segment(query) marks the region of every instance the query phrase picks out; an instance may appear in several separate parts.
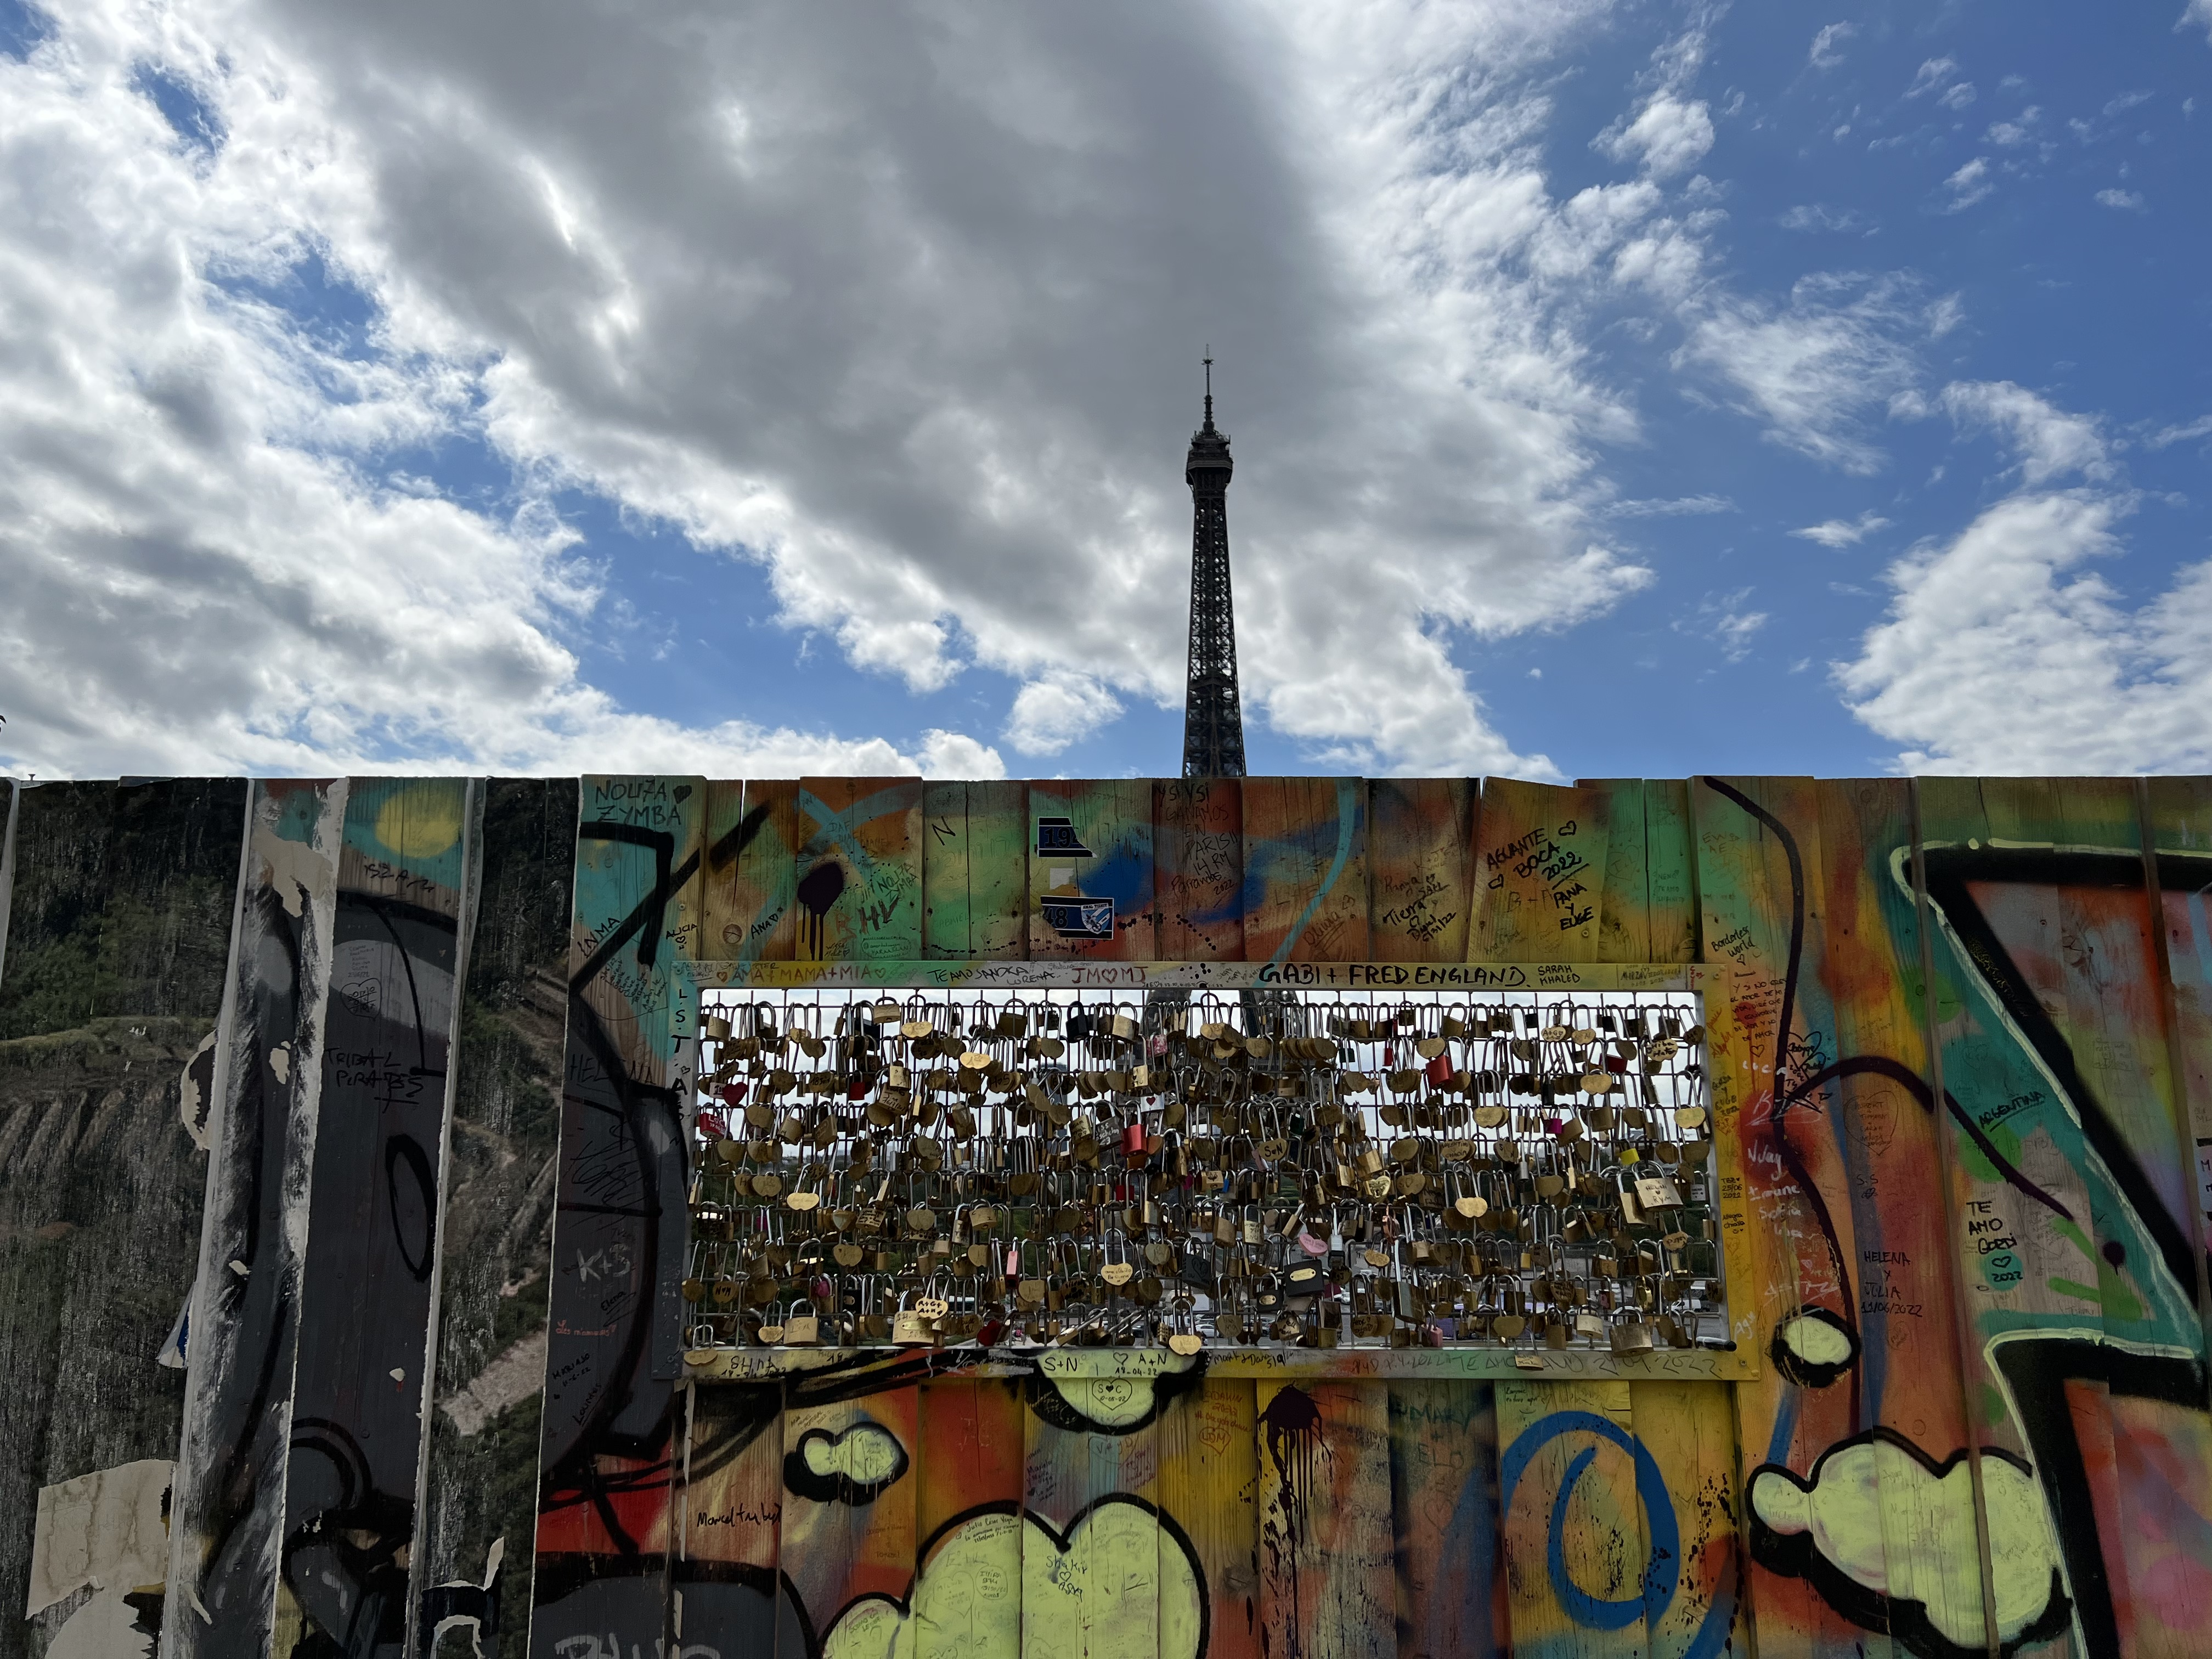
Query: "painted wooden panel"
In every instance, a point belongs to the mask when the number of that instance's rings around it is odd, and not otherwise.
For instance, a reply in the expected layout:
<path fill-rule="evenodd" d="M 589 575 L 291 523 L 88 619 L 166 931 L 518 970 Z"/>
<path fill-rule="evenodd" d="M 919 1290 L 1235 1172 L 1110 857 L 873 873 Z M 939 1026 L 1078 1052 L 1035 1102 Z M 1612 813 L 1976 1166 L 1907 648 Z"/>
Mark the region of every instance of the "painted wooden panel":
<path fill-rule="evenodd" d="M 181 1404 L 177 1371 L 154 1366 L 192 1288 L 206 1165 L 192 1139 L 208 1122 L 207 1078 L 224 983 L 247 791 L 243 780 L 15 785 L 14 901 L 0 894 L 6 956 L 0 964 L 0 1656 L 58 1650 L 115 1613 L 134 1584 L 46 1586 L 54 1601 L 27 1595 L 39 1487 L 176 1455 Z"/>
<path fill-rule="evenodd" d="M 1911 885 L 1911 788 L 1902 780 L 1869 780 L 1820 784 L 1822 948 L 1814 969 L 1833 1010 L 1836 1048 L 1826 1062 L 1829 1133 L 1838 1150 L 1838 1179 L 1822 1189 L 1831 1207 L 1850 1211 L 1852 1237 L 1848 1341 L 1854 1348 L 1841 1373 L 1794 1353 L 1808 1384 L 1856 1391 L 1851 1439 L 1810 1448 L 1815 1462 L 1795 1466 L 1790 1479 L 1802 1483 L 1822 1455 L 1844 1461 L 1866 1455 L 1860 1431 L 1880 1431 L 1940 1466 L 1966 1455 L 1970 1446 L 1946 1194 L 1940 1184 L 1946 1141 L 1956 1127 L 1942 1116 L 1929 1072 L 1921 985 L 1919 919 Z M 1917 1573 L 1916 1565 L 1939 1557 L 1951 1519 L 1948 1493 L 1903 1475 L 1879 1483 L 1881 1554 L 1893 1580 L 1916 1583 L 1930 1620 L 1941 1629 L 1973 1631 L 1981 1619 L 1978 1571 L 1952 1577 Z M 1795 1504 L 1789 1487 L 1754 1476 L 1753 1492 Z M 1835 1341 L 1836 1331 L 1802 1328 L 1815 1341 Z"/>
<path fill-rule="evenodd" d="M 677 963 L 691 956 L 698 939 L 703 779 L 590 776 L 581 783 L 568 970 L 569 995 L 553 1252 L 531 1652 L 548 1656 L 585 1631 L 649 1647 L 664 1631 L 676 1381 L 680 1374 L 690 1082 L 674 1005 Z"/>
<path fill-rule="evenodd" d="M 1038 1377 L 1032 1385 L 1026 1428 L 1022 1542 L 1021 1651 L 1026 1659 L 1146 1659 L 1163 1651 L 1192 1653 L 1205 1606 L 1195 1561 L 1163 1540 L 1159 1517 L 1158 1448 L 1150 1380 Z M 932 1571 L 945 1571 L 943 1546 Z"/>
<path fill-rule="evenodd" d="M 1366 783 L 1359 779 L 1246 778 L 1242 784 L 1245 959 L 1249 961 L 1357 961 L 1369 958 L 1370 914 Z"/>
<path fill-rule="evenodd" d="M 1601 959 L 1599 915 L 1605 876 L 1611 805 L 1603 789 L 1565 788 L 1492 777 L 1483 782 L 1475 864 L 1475 917 L 1471 959 L 1488 961 L 1590 961 Z"/>
<path fill-rule="evenodd" d="M 1628 1385 L 1639 1468 L 1651 1486 L 1644 1504 L 1647 1550 L 1644 1581 L 1645 1638 L 1650 1659 L 1711 1659 L 1743 1637 L 1742 1553 L 1736 1503 L 1737 1461 L 1734 1420 L 1727 1386 L 1700 1382 L 1638 1382 Z"/>
<path fill-rule="evenodd" d="M 1025 1408 L 1019 1381 L 941 1378 L 923 1386 L 919 1399 L 921 1483 L 915 1498 L 921 1553 L 910 1612 L 914 1659 L 1002 1659 L 1020 1650 L 1022 1607 Z M 888 1649 L 872 1639 L 866 1646 L 871 1656 Z M 885 1615 L 863 1611 L 862 1619 L 871 1625 Z"/>
<path fill-rule="evenodd" d="M 324 1081 L 322 1014 L 332 965 L 332 928 L 347 789 L 343 781 L 255 784 L 229 989 L 210 1086 L 217 1102 L 188 1352 L 186 1403 L 174 1492 L 170 1583 L 175 1605 L 204 1607 L 206 1619 L 180 1618 L 167 1625 L 181 1656 L 265 1655 L 274 1646 L 283 1490 L 298 1328 L 300 1260 L 319 1097 Z"/>
<path fill-rule="evenodd" d="M 1018 781 L 949 781 L 925 784 L 923 858 L 924 955 L 935 959 L 1022 959 L 1028 947 L 1027 787 Z"/>
<path fill-rule="evenodd" d="M 808 778 L 801 781 L 797 799 L 794 958 L 811 961 L 913 960 L 922 957 L 922 781 L 918 778 Z"/>
<path fill-rule="evenodd" d="M 1838 1137 L 1832 1008 L 1827 988 L 1807 967 L 1823 961 L 1821 827 L 1817 788 L 1810 780 L 1699 778 L 1693 796 L 1707 961 L 1723 971 L 1723 1052 L 1744 1091 L 1739 1117 L 1747 1194 L 1759 1246 L 1750 1295 L 1754 1338 L 1763 1352 L 1834 1329 L 1856 1342 L 1859 1314 L 1851 1294 L 1857 1250 L 1847 1147 Z M 1831 1387 L 1802 1388 L 1777 1360 L 1757 1382 L 1735 1388 L 1739 1431 L 1747 1463 L 1804 1472 L 1822 1450 L 1844 1440 L 1861 1426 L 1862 1376 L 1847 1366 Z M 1764 1554 L 1753 1560 L 1753 1601 L 1779 1613 L 1764 1644 L 1791 1654 L 1850 1654 L 1865 1633 L 1800 1577 L 1775 1571 Z"/>
<path fill-rule="evenodd" d="M 1158 914 L 1157 948 L 1163 961 L 1243 960 L 1243 855 L 1241 787 L 1237 779 L 1170 779 L 1154 782 L 1156 900 Z"/>
<path fill-rule="evenodd" d="M 1659 962 L 1699 961 L 1695 863 L 1687 783 L 1674 780 L 1646 780 L 1644 784 L 1650 960 Z"/>
<path fill-rule="evenodd" d="M 1206 1653 L 1210 1659 L 1262 1659 L 1258 1550 L 1259 1456 L 1255 1385 L 1249 1378 L 1203 1380 L 1194 1389 L 1177 1394 L 1163 1407 L 1158 1426 L 1160 1505 L 1165 1519 L 1160 1540 L 1164 1583 L 1173 1573 L 1176 1553 L 1186 1547 L 1196 1563 L 1206 1600 Z"/>
<path fill-rule="evenodd" d="M 685 1652 L 703 1649 L 726 1655 L 776 1656 L 776 1659 L 800 1659 L 818 1650 L 802 1603 L 792 1594 L 784 1574 L 796 1551 L 787 1554 L 783 1535 L 793 1499 L 785 1485 L 786 1438 L 783 1390 L 774 1382 L 686 1389 L 666 1609 L 669 1628 Z"/>
<path fill-rule="evenodd" d="M 917 1557 L 918 1387 L 909 1383 L 815 1407 L 791 1404 L 782 1419 L 782 1516 L 778 1548 L 781 1570 L 813 1630 L 828 1631 L 846 1609 L 860 1598 L 904 1601 L 910 1592 Z"/>
<path fill-rule="evenodd" d="M 708 787 L 708 817 L 703 900 L 707 913 L 705 952 L 715 959 L 745 962 L 791 960 L 794 954 L 799 920 L 796 895 L 799 828 L 799 782 L 791 780 L 750 780 L 739 786 L 717 782 Z"/>
<path fill-rule="evenodd" d="M 1577 787 L 1598 790 L 1604 801 L 1607 838 L 1598 917 L 1599 959 L 1608 961 L 1651 961 L 1644 789 L 1642 780 L 1578 780 Z"/>
<path fill-rule="evenodd" d="M 411 1575 L 412 1623 L 423 1653 L 520 1656 L 526 1647 L 531 1584 L 561 1076 L 567 1006 L 565 974 L 578 793 L 574 780 L 492 780 L 484 787 L 476 866 L 480 872 L 463 990 L 462 1038 L 454 1054 L 454 1103 L 446 1152 L 435 1386 Z"/>
<path fill-rule="evenodd" d="M 2156 852 L 2167 972 L 2176 1030 L 2175 1048 L 2193 1158 L 2194 1211 L 2208 1248 L 2212 1246 L 2212 778 L 2154 778 L 2148 781 L 2148 832 Z"/>
<path fill-rule="evenodd" d="M 314 1114 L 285 1479 L 275 1651 L 303 1654 L 362 1644 L 404 1645 L 441 1200 L 440 1184 L 476 793 L 464 779 L 362 779 L 349 781 L 336 890 L 319 1091 Z"/>
<path fill-rule="evenodd" d="M 1156 950 L 1152 805 L 1153 785 L 1147 779 L 1040 782 L 1028 784 L 1029 853 L 1029 948 L 1030 957 L 1086 957 L 1125 960 L 1151 959 Z"/>
<path fill-rule="evenodd" d="M 1257 1385 L 1260 1468 L 1261 1615 L 1267 1654 L 1305 1659 L 1385 1659 L 1397 1651 L 1389 1385 L 1377 1382 L 1328 1381 L 1301 1384 L 1262 1382 Z"/>
<path fill-rule="evenodd" d="M 1370 855 L 1373 873 L 1371 951 L 1376 961 L 1463 963 L 1468 957 L 1477 786 L 1472 779 L 1376 780 L 1370 785 Z"/>
<path fill-rule="evenodd" d="M 1518 1659 L 1641 1659 L 1647 1650 L 1645 1583 L 1650 1563 L 1643 1513 L 1657 1494 L 1653 1465 L 1632 1432 L 1630 1385 L 1624 1382 L 1510 1382 L 1496 1384 L 1502 1536 L 1513 1652 Z"/>
<path fill-rule="evenodd" d="M 1488 1382 L 1395 1380 L 1389 1384 L 1389 1437 L 1396 1588 L 1397 1650 L 1401 1659 L 1480 1659 L 1484 1656 L 1510 1653 L 1498 1516 L 1497 1422 L 1493 1388 Z"/>

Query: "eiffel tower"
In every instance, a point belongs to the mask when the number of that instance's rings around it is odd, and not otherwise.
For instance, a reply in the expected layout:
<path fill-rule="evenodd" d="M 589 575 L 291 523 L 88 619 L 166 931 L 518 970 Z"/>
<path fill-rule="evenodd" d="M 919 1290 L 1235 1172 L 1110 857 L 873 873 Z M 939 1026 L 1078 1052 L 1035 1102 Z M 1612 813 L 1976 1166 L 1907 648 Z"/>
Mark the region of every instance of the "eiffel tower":
<path fill-rule="evenodd" d="M 1237 677 L 1231 574 L 1225 518 L 1225 492 L 1233 471 L 1228 435 L 1213 426 L 1210 348 L 1206 357 L 1205 422 L 1190 442 L 1185 474 L 1194 498 L 1194 540 L 1182 776 L 1188 777 L 1242 777 L 1246 769 Z"/>

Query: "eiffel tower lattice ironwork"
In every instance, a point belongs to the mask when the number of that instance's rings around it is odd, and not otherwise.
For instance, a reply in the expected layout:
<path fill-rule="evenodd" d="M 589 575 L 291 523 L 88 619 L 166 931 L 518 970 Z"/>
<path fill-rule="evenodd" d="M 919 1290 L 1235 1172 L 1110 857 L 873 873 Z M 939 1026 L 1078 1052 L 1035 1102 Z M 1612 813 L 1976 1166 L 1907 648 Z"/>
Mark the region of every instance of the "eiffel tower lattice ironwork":
<path fill-rule="evenodd" d="M 1182 771 L 1184 777 L 1244 776 L 1245 757 L 1237 665 L 1231 583 L 1225 515 L 1225 492 L 1233 471 L 1228 435 L 1213 426 L 1210 350 L 1206 358 L 1205 422 L 1193 437 L 1186 460 L 1186 477 L 1194 499 L 1194 534 L 1184 749 Z"/>

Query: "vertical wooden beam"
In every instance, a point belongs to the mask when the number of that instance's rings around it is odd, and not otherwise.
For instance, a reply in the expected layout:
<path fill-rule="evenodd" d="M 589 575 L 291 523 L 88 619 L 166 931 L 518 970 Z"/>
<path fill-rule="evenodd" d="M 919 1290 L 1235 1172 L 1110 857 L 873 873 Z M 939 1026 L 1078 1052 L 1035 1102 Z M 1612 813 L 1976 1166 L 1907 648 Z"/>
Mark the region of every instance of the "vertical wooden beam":
<path fill-rule="evenodd" d="M 575 780 L 493 780 L 485 787 L 476 865 L 481 872 L 463 991 L 462 1036 L 455 1051 L 453 1124 L 447 1141 L 434 1384 L 410 1578 L 417 1653 L 523 1653 L 530 1602 L 562 1057 L 567 1009 L 566 967 L 578 794 Z"/>
<path fill-rule="evenodd" d="M 922 956 L 922 781 L 918 778 L 817 778 L 802 779 L 798 797 L 798 844 L 794 896 L 798 905 L 794 958 L 811 961 L 916 960 Z"/>
<path fill-rule="evenodd" d="M 1262 1382 L 1257 1387 L 1260 1493 L 1261 1610 L 1266 1653 L 1286 1659 L 1388 1659 L 1398 1651 L 1388 1388 L 1382 1382 L 1329 1380 L 1299 1383 Z"/>
<path fill-rule="evenodd" d="M 919 1409 L 920 1462 L 915 1513 L 921 1553 L 909 1613 L 914 1659 L 957 1659 L 978 1654 L 1006 1655 L 1019 1651 L 1022 1629 L 1024 1552 L 1024 1408 L 1018 1382 L 939 1377 L 921 1385 Z"/>
<path fill-rule="evenodd" d="M 1607 866 L 1611 806 L 1607 793 L 1598 788 L 1566 788 L 1493 778 L 1483 781 L 1475 868 L 1475 917 L 1471 959 L 1486 961 L 1589 961 L 1601 959 L 1599 922 Z"/>
<path fill-rule="evenodd" d="M 744 784 L 733 822 L 728 784 L 709 787 L 711 840 L 708 848 L 706 893 L 709 920 L 706 948 L 715 959 L 744 963 L 792 960 L 799 926 L 796 896 L 799 782 L 791 780 L 749 780 Z"/>
<path fill-rule="evenodd" d="M 1370 787 L 1370 835 L 1373 880 L 1371 948 L 1376 961 L 1461 963 L 1467 960 L 1477 787 L 1474 779 L 1375 780 Z"/>
<path fill-rule="evenodd" d="M 908 1383 L 826 1405 L 789 1407 L 783 1417 L 782 1514 L 778 1548 L 780 1569 L 811 1630 L 827 1637 L 842 1616 L 879 1617 L 878 1607 L 891 1614 L 909 1598 L 917 1566 L 918 1384 Z"/>
<path fill-rule="evenodd" d="M 1126 960 L 1151 959 L 1157 948 L 1152 782 L 1147 780 L 1032 781 L 1028 786 L 1030 897 L 1029 946 L 1030 957 L 1076 957 Z"/>
<path fill-rule="evenodd" d="M 1206 1379 L 1164 1406 L 1158 1425 L 1161 1509 L 1167 1522 L 1162 1528 L 1163 1583 L 1173 1577 L 1177 1553 L 1187 1548 L 1196 1562 L 1206 1599 L 1207 1659 L 1264 1659 L 1259 1605 L 1257 1507 L 1259 1499 L 1255 1386 L 1249 1379 Z M 1175 1651 L 1163 1641 L 1162 1654 Z"/>
<path fill-rule="evenodd" d="M 1022 959 L 1027 950 L 1026 786 L 1016 781 L 950 781 L 926 783 L 923 810 L 924 951 L 932 959 L 977 960 Z"/>
<path fill-rule="evenodd" d="M 2212 777 L 2179 777 L 2148 780 L 2148 821 L 2145 828 L 2155 856 L 2176 1039 L 2176 1071 L 2184 1105 L 2191 1157 L 2192 1211 L 2205 1244 L 2212 1249 Z"/>
<path fill-rule="evenodd" d="M 817 1632 L 808 1622 L 805 1605 L 791 1595 L 781 1533 L 789 1498 L 785 1488 L 784 1389 L 779 1382 L 686 1386 L 670 1568 L 669 1652 L 698 1651 L 803 1659 L 819 1651 Z"/>
<path fill-rule="evenodd" d="M 179 1616 L 165 1624 L 165 1645 L 185 1659 L 265 1654 L 273 1644 L 291 1389 L 297 1349 L 300 1262 L 323 1069 L 324 1005 L 332 968 L 332 929 L 347 787 L 343 781 L 259 782 L 253 787 L 240 915 L 233 941 L 234 976 L 216 1052 L 211 1091 L 217 1100 L 189 1339 L 186 1403 L 173 1504 L 170 1601 Z"/>
<path fill-rule="evenodd" d="M 1154 782 L 1156 890 L 1158 914 L 1157 948 L 1163 961 L 1237 961 L 1244 959 L 1243 862 L 1241 789 L 1238 779 L 1169 779 Z"/>
<path fill-rule="evenodd" d="M 1671 1529 L 1676 1542 L 1667 1560 L 1649 1547 L 1644 1577 L 1645 1647 L 1650 1659 L 1698 1659 L 1728 1651 L 1744 1635 L 1743 1547 L 1738 1509 L 1739 1467 L 1729 1385 L 1703 1382 L 1636 1382 L 1628 1385 L 1636 1443 L 1655 1474 L 1654 1494 L 1664 1493 L 1661 1516 L 1645 1515 L 1646 1537 Z"/>
<path fill-rule="evenodd" d="M 1640 1454 L 1632 1431 L 1630 1386 L 1620 1382 L 1510 1382 L 1496 1384 L 1501 1513 L 1512 1652 L 1519 1659 L 1642 1659 L 1646 1651 L 1646 1576 L 1659 1562 L 1645 1532 L 1644 1492 L 1651 1490 L 1648 1455 Z M 1653 1504 L 1671 1523 L 1671 1506 Z"/>
<path fill-rule="evenodd" d="M 1395 1557 L 1397 1652 L 1401 1659 L 1478 1659 L 1511 1652 L 1498 1522 L 1497 1422 L 1492 1384 L 1484 1380 L 1401 1380 L 1389 1383 L 1389 1446 Z"/>
<path fill-rule="evenodd" d="M 649 1650 L 669 1633 L 670 1489 L 683 1325 L 680 1292 L 687 1234 L 687 1083 L 675 1005 L 680 964 L 694 956 L 701 931 L 699 878 L 705 805 L 703 779 L 589 776 L 581 784 L 568 981 L 569 989 L 531 1641 L 532 1653 L 553 1656 L 568 1639 L 592 1632 Z"/>
<path fill-rule="evenodd" d="M 475 791 L 465 779 L 356 779 L 349 781 L 338 862 L 326 1007 L 299 1288 L 297 1351 L 289 1407 L 289 1452 L 282 1498 L 283 1567 L 277 1594 L 276 1645 L 357 1644 L 387 1631 L 404 1643 L 436 1266 L 451 1053 L 461 970 Z"/>
<path fill-rule="evenodd" d="M 224 986 L 247 787 L 241 779 L 139 782 L 12 785 L 14 878 L 13 944 L 0 962 L 0 1656 L 58 1650 L 118 1613 L 129 1583 L 80 1588 L 43 1607 L 27 1595 L 40 1488 L 125 1465 L 175 1458 L 181 1400 L 167 1340 L 191 1291 L 205 1183 L 206 1084 Z"/>
<path fill-rule="evenodd" d="M 1646 814 L 1644 782 L 1639 780 L 1577 781 L 1577 787 L 1598 790 L 1605 803 L 1607 838 L 1598 921 L 1600 960 L 1613 962 L 1650 961 L 1651 921 L 1649 894 Z"/>
<path fill-rule="evenodd" d="M 1246 778 L 1242 785 L 1246 961 L 1357 961 L 1369 958 L 1370 913 L 1366 784 L 1359 779 Z"/>
<path fill-rule="evenodd" d="M 1695 863 L 1687 784 L 1680 780 L 1646 780 L 1644 785 L 1647 888 L 1649 909 L 1650 961 L 1691 963 L 1700 959 Z"/>

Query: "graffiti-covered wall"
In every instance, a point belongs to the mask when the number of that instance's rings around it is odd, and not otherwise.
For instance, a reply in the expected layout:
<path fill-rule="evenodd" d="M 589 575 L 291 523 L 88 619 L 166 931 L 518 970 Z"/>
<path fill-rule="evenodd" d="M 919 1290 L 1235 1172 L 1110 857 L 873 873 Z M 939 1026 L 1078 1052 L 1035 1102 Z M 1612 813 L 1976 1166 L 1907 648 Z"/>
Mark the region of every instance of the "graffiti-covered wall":
<path fill-rule="evenodd" d="M 2212 1112 L 2212 780 L 1183 781 L 990 782 L 598 776 L 577 781 L 388 779 L 52 783 L 10 791 L 0 908 L 0 1654 L 768 1656 L 786 1659 L 1553 1656 L 2193 1655 L 2212 1650 L 2212 1420 L 2205 1406 L 2206 1181 Z M 701 986 L 889 982 L 1009 963 L 1069 978 L 1225 964 L 1540 987 L 1590 965 L 1680 964 L 1705 1000 L 1735 1345 L 1724 1366 L 1546 1356 L 1499 1367 L 1471 1347 L 1021 1348 L 969 1341 L 707 1355 L 687 1345 L 682 1299 L 696 1197 Z"/>

